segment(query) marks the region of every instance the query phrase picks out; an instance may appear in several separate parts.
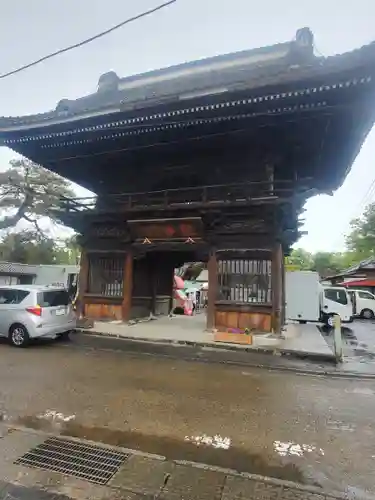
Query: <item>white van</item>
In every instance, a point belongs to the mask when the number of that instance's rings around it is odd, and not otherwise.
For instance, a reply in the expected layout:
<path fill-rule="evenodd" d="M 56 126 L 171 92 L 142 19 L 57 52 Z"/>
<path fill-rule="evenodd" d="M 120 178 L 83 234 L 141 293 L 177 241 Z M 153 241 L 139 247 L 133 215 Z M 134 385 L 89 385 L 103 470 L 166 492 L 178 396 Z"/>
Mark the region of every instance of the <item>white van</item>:
<path fill-rule="evenodd" d="M 340 316 L 342 322 L 353 322 L 353 307 L 352 302 L 345 288 L 341 287 L 324 286 L 320 284 L 318 273 L 310 271 L 292 271 L 286 273 L 285 278 L 286 308 L 286 319 L 297 321 L 301 323 L 312 322 L 323 322 L 330 326 L 333 326 L 335 314 Z"/>
<path fill-rule="evenodd" d="M 353 306 L 353 312 L 354 316 L 358 316 L 367 319 L 371 319 L 375 317 L 375 296 L 371 293 L 367 291 L 363 290 L 355 289 L 348 289 L 347 291 L 351 299 Z"/>

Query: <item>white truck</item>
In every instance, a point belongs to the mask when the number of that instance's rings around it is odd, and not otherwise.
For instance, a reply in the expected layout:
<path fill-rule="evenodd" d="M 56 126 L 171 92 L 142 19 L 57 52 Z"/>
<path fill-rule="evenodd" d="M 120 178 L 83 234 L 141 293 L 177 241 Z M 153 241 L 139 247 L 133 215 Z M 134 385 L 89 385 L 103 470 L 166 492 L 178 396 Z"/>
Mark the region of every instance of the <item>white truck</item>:
<path fill-rule="evenodd" d="M 77 281 L 77 279 L 79 272 L 79 265 L 39 265 L 37 269 L 36 275 L 34 280 L 34 284 L 39 285 L 48 285 L 59 286 L 67 288 Z"/>
<path fill-rule="evenodd" d="M 322 322 L 332 327 L 334 323 L 334 316 L 339 315 L 343 323 L 353 322 L 353 305 L 350 297 L 346 289 L 342 287 L 334 287 L 320 284 L 318 273 L 310 271 L 294 271 L 285 273 L 286 319 L 298 321 L 303 324 L 308 321 L 313 322 Z"/>
<path fill-rule="evenodd" d="M 73 300 L 76 294 L 78 285 L 79 265 L 39 265 L 33 283 L 37 285 L 43 285 L 66 288 L 68 290 L 70 298 Z"/>

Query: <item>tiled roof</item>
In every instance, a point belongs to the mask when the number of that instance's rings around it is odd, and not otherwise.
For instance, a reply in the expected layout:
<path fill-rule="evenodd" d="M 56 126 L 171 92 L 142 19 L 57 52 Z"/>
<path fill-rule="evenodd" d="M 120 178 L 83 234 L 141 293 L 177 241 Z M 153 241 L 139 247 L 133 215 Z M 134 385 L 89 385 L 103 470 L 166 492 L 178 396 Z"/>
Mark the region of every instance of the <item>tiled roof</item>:
<path fill-rule="evenodd" d="M 19 129 L 62 123 L 90 117 L 122 112 L 130 110 L 134 111 L 152 106 L 169 102 L 180 102 L 181 106 L 191 98 L 230 92 L 253 89 L 274 85 L 286 85 L 294 82 L 323 77 L 328 74 L 343 73 L 352 70 L 357 72 L 358 79 L 364 76 L 369 66 L 375 70 L 375 42 L 358 49 L 341 55 L 324 58 L 311 56 L 294 60 L 292 44 L 279 44 L 268 48 L 268 54 L 257 51 L 246 51 L 189 63 L 126 78 L 120 79 L 114 73 L 102 75 L 97 92 L 75 100 L 61 100 L 55 110 L 35 115 L 12 117 L 0 117 L 0 133 Z M 106 75 L 112 81 L 108 88 L 101 88 L 100 83 Z M 265 60 L 256 61 L 258 57 L 265 57 Z"/>
<path fill-rule="evenodd" d="M 36 274 L 39 267 L 38 265 L 34 265 L 17 263 L 1 261 L 0 264 L 0 273 L 19 274 L 37 275 Z"/>
<path fill-rule="evenodd" d="M 351 274 L 355 272 L 359 271 L 363 269 L 375 269 L 375 257 L 371 257 L 364 260 L 363 260 L 357 264 L 352 266 L 341 273 L 343 275 Z"/>
<path fill-rule="evenodd" d="M 0 118 L 0 128 L 4 129 L 31 124 L 47 124 L 54 120 L 65 121 L 72 118 L 99 111 L 105 112 L 114 112 L 134 107 L 137 102 L 141 106 L 147 106 L 151 101 L 167 99 L 173 96 L 180 98 L 184 94 L 191 92 L 215 92 L 221 86 L 229 87 L 240 82 L 247 84 L 251 80 L 279 74 L 282 69 L 297 64 L 311 65 L 313 60 L 316 64 L 320 64 L 313 54 L 313 37 L 310 31 L 305 28 L 298 31 L 295 40 L 266 47 L 227 54 L 181 64 L 166 68 L 124 78 L 120 78 L 113 72 L 102 75 L 99 79 L 97 92 L 75 100 L 64 99 L 59 102 L 55 110 L 30 116 L 6 117 Z"/>

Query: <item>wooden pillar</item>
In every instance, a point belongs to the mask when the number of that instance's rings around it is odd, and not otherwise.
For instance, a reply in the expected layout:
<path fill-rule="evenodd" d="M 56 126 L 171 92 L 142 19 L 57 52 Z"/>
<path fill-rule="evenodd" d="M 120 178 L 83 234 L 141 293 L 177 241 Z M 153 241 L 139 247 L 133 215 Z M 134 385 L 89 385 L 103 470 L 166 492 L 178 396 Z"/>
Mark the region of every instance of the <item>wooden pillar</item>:
<path fill-rule="evenodd" d="M 285 279 L 285 258 L 283 250 L 282 253 L 282 273 L 281 277 L 282 281 L 282 286 L 281 288 L 282 294 L 281 307 L 282 305 L 281 318 L 281 326 L 284 326 L 286 321 L 286 300 Z"/>
<path fill-rule="evenodd" d="M 277 242 L 273 248 L 272 257 L 271 279 L 272 281 L 272 328 L 274 332 L 278 334 L 281 333 L 282 320 L 281 316 L 282 312 L 282 263 L 283 253 L 281 243 Z"/>
<path fill-rule="evenodd" d="M 89 272 L 89 261 L 88 256 L 86 250 L 82 249 L 81 253 L 80 262 L 80 268 L 78 282 L 77 307 L 77 314 L 78 318 L 83 318 L 85 314 L 85 309 L 84 298 L 88 288 Z"/>
<path fill-rule="evenodd" d="M 215 326 L 215 304 L 217 297 L 217 289 L 218 285 L 217 272 L 217 262 L 216 253 L 214 250 L 210 252 L 207 269 L 208 269 L 208 293 L 207 300 L 208 298 L 207 309 L 207 330 L 212 330 Z"/>
<path fill-rule="evenodd" d="M 123 292 L 122 313 L 122 317 L 123 321 L 127 321 L 130 317 L 130 313 L 132 302 L 133 277 L 133 256 L 131 250 L 129 250 L 126 255 L 125 260 L 124 272 L 123 285 Z"/>
<path fill-rule="evenodd" d="M 151 266 L 150 270 L 151 288 L 151 314 L 154 315 L 156 314 L 156 301 L 157 293 L 158 277 L 157 266 L 161 264 L 157 261 L 157 258 L 155 258 L 151 260 L 150 264 Z"/>
<path fill-rule="evenodd" d="M 170 286 L 169 290 L 170 290 L 169 309 L 169 314 L 173 314 L 174 307 L 174 298 L 175 286 L 174 279 L 175 271 L 175 267 L 173 264 L 170 273 Z"/>

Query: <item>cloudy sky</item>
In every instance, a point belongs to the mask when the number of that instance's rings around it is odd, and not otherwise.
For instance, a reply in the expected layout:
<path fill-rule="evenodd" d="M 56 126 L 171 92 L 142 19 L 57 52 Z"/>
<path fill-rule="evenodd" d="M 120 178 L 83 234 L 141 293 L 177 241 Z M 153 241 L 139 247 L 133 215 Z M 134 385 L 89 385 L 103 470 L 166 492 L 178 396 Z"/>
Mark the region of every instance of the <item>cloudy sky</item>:
<path fill-rule="evenodd" d="M 96 90 L 98 76 L 113 69 L 120 77 L 196 59 L 290 40 L 298 28 L 308 26 L 313 30 L 317 50 L 325 56 L 351 50 L 375 39 L 375 3 L 371 0 L 316 0 L 312 2 L 292 0 L 177 0 L 177 3 L 147 18 L 142 19 L 82 48 L 67 53 L 14 76 L 0 80 L 0 115 L 20 115 L 37 113 L 54 108 L 60 99 L 79 97 Z M 0 73 L 4 73 L 53 51 L 81 40 L 142 11 L 157 5 L 162 0 L 139 0 L 135 1 L 113 0 L 1 0 L 0 37 Z M 323 196 L 312 199 L 306 205 L 306 229 L 309 234 L 298 243 L 310 251 L 343 249 L 345 235 L 350 219 L 360 214 L 366 203 L 375 200 L 375 195 L 370 188 L 375 178 L 375 131 L 369 136 L 349 175 L 341 188 L 331 197 Z M 0 169 L 5 169 L 13 153 L 5 148 L 0 148 Z"/>

